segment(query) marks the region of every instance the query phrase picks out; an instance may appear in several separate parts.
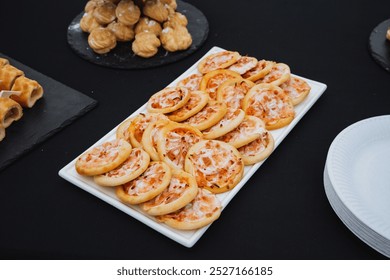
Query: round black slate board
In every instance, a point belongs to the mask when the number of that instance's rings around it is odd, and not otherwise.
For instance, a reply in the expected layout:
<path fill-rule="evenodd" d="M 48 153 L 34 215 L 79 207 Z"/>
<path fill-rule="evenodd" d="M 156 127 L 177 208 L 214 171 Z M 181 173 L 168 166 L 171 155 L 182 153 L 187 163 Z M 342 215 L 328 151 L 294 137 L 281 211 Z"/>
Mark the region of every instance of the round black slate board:
<path fill-rule="evenodd" d="M 386 33 L 390 25 L 390 19 L 387 19 L 374 28 L 369 38 L 369 50 L 374 60 L 381 66 L 386 70 L 390 72 L 390 41 L 386 39 Z"/>
<path fill-rule="evenodd" d="M 96 54 L 89 46 L 87 41 L 88 35 L 80 29 L 79 22 L 84 13 L 85 12 L 80 13 L 71 23 L 68 28 L 67 38 L 70 46 L 74 52 L 87 61 L 106 67 L 124 69 L 137 69 L 150 68 L 175 62 L 188 56 L 200 48 L 207 38 L 209 30 L 209 27 L 207 19 L 203 13 L 195 7 L 185 2 L 177 0 L 177 5 L 178 3 L 177 11 L 185 15 L 188 20 L 188 25 L 187 27 L 192 37 L 193 42 L 189 49 L 184 51 L 172 52 L 167 52 L 161 47 L 156 55 L 150 58 L 142 58 L 135 55 L 131 49 L 131 42 L 118 42 L 117 46 L 109 53 L 102 55 Z"/>

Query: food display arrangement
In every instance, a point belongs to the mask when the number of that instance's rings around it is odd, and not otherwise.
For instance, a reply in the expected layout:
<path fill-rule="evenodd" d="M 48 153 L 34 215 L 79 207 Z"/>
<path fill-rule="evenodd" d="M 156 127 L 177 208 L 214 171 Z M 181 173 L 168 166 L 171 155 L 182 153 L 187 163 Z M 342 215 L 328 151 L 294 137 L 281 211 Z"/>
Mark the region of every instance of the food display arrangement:
<path fill-rule="evenodd" d="M 192 43 L 192 38 L 187 28 L 188 21 L 186 16 L 176 11 L 177 5 L 176 0 L 152 0 L 142 1 L 138 5 L 131 0 L 92 0 L 87 2 L 84 14 L 80 21 L 80 26 L 83 31 L 89 33 L 88 39 L 88 43 L 94 52 L 101 54 L 109 52 L 116 47 L 117 41 L 122 42 L 132 42 L 132 50 L 137 55 L 146 58 L 153 57 L 158 51 L 158 49 L 161 45 L 166 51 L 173 52 L 188 49 Z"/>
<path fill-rule="evenodd" d="M 81 57 L 93 63 L 110 68 L 133 69 L 148 68 L 174 62 L 191 54 L 203 44 L 208 34 L 208 22 L 204 14 L 191 4 L 177 0 L 140 0 L 136 1 L 128 0 L 90 0 L 86 4 L 83 12 L 77 16 L 68 27 L 68 42 L 71 48 Z"/>
<path fill-rule="evenodd" d="M 9 127 L 14 122 L 22 118 L 23 114 L 23 108 L 32 108 L 39 99 L 43 97 L 44 90 L 40 84 L 36 81 L 26 77 L 23 71 L 11 65 L 8 59 L 0 57 L 0 142 L 6 137 L 5 129 Z"/>
<path fill-rule="evenodd" d="M 234 51 L 227 51 L 215 46 L 202 59 L 167 87 L 151 95 L 147 103 L 90 148 L 60 171 L 62 177 L 118 208 L 185 246 L 191 247 L 206 230 L 208 226 L 220 216 L 222 210 L 233 197 L 325 90 L 327 86 L 291 74 L 289 65 L 242 55 Z"/>

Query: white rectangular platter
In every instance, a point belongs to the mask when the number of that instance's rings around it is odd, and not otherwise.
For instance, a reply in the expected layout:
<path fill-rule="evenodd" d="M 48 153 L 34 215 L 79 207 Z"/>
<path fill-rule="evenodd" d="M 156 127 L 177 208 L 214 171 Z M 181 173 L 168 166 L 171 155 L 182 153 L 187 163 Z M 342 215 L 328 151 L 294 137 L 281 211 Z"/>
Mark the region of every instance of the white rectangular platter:
<path fill-rule="evenodd" d="M 78 157 L 59 171 L 59 175 L 66 180 L 97 197 L 145 224 L 164 235 L 181 244 L 187 247 L 192 247 L 206 231 L 210 225 L 200 229 L 190 231 L 176 230 L 156 221 L 153 217 L 146 214 L 140 210 L 138 206 L 134 206 L 126 204 L 120 201 L 116 196 L 113 188 L 101 187 L 94 183 L 93 179 L 88 177 L 82 176 L 77 173 L 75 169 L 75 163 Z M 324 84 L 301 77 L 308 82 L 311 87 L 311 91 L 307 98 L 301 103 L 295 107 L 296 115 L 295 119 L 287 126 L 276 130 L 271 131 L 275 141 L 275 149 L 319 98 L 328 87 Z M 251 166 L 245 167 L 244 175 L 242 179 L 235 188 L 228 192 L 217 195 L 224 209 L 235 195 L 240 191 L 253 174 L 257 171 L 264 161 Z M 167 86 L 175 86 L 177 82 L 194 73 L 198 73 L 197 66 L 200 60 L 191 67 L 170 84 Z M 92 146 L 88 150 L 93 147 L 108 141 L 115 139 L 115 134 L 117 127 L 115 127 Z M 129 118 L 146 111 L 146 104 L 130 115 Z M 218 47 L 214 47 L 206 53 L 204 57 L 211 54 L 224 50 Z M 223 215 L 218 219 L 223 219 Z"/>

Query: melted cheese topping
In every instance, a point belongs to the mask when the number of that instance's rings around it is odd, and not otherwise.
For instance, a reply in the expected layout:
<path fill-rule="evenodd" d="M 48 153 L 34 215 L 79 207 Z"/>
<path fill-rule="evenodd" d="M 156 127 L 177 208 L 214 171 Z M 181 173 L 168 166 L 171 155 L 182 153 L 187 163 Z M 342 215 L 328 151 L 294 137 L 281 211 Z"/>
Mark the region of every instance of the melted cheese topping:
<path fill-rule="evenodd" d="M 242 108 L 242 101 L 244 98 L 246 94 L 251 87 L 247 82 L 243 81 L 228 85 L 222 89 L 221 94 L 221 99 L 224 100 L 227 105 L 228 108 L 238 109 Z"/>
<path fill-rule="evenodd" d="M 180 102 L 181 102 L 186 95 L 189 94 L 188 89 L 181 87 L 178 87 L 174 88 L 167 88 L 158 92 L 151 97 L 150 99 L 151 107 L 155 109 L 161 109 L 170 108 L 175 106 Z"/>
<path fill-rule="evenodd" d="M 256 58 L 246 56 L 242 56 L 238 61 L 228 68 L 228 69 L 236 72 L 242 75 L 243 74 L 252 69 L 255 67 L 256 67 L 257 63 L 258 62 Z"/>
<path fill-rule="evenodd" d="M 208 191 L 203 189 L 199 189 L 198 193 L 194 200 L 190 203 L 180 210 L 171 214 L 165 215 L 159 218 L 163 220 L 166 219 L 172 219 L 176 220 L 180 222 L 193 222 L 201 220 L 207 218 L 211 217 L 214 213 L 221 210 L 222 206 L 216 195 Z"/>
<path fill-rule="evenodd" d="M 141 164 L 141 163 L 145 161 L 145 159 L 141 150 L 137 148 L 133 149 L 129 157 L 122 165 L 115 169 L 105 174 L 104 175 L 104 176 L 112 178 L 116 178 L 124 176 L 135 171 L 140 168 Z"/>
<path fill-rule="evenodd" d="M 269 136 L 267 131 L 264 131 L 261 136 L 261 137 L 242 147 L 237 150 L 244 156 L 255 156 L 262 152 L 266 149 L 269 144 Z"/>
<path fill-rule="evenodd" d="M 203 66 L 203 72 L 209 72 L 215 70 L 220 69 L 222 65 L 230 61 L 235 58 L 235 53 L 230 51 L 225 51 L 212 55 L 211 55 L 208 57 L 207 57 Z"/>
<path fill-rule="evenodd" d="M 246 113 L 260 118 L 266 122 L 266 123 L 270 123 L 274 121 L 292 116 L 294 116 L 294 110 L 289 100 L 287 95 L 280 91 L 268 88 L 256 88 L 256 92 L 251 96 Z"/>
<path fill-rule="evenodd" d="M 181 86 L 187 88 L 191 91 L 194 91 L 199 90 L 200 83 L 203 76 L 195 73 L 185 78 L 178 83 L 178 86 Z"/>
<path fill-rule="evenodd" d="M 261 120 L 257 120 L 253 118 L 251 118 L 245 117 L 245 118 L 238 127 L 233 130 L 230 132 L 218 138 L 218 140 L 220 140 L 228 143 L 230 142 L 234 142 L 240 139 L 245 139 L 254 134 L 261 134 L 265 132 L 265 129 Z"/>
<path fill-rule="evenodd" d="M 135 119 L 133 123 L 134 127 L 134 135 L 135 139 L 139 142 L 141 142 L 142 138 L 142 136 L 146 128 L 150 123 L 155 122 L 162 119 L 169 119 L 163 114 L 142 114 L 141 112 L 140 116 Z"/>
<path fill-rule="evenodd" d="M 186 115 L 189 111 L 193 110 L 199 103 L 202 99 L 202 97 L 198 94 L 196 92 L 192 92 L 190 95 L 190 98 L 188 102 L 181 108 L 177 110 L 170 114 L 178 117 L 182 117 Z"/>
<path fill-rule="evenodd" d="M 265 60 L 260 60 L 255 67 L 251 69 L 242 75 L 244 79 L 245 78 L 249 78 L 258 74 L 266 68 L 269 62 Z"/>
<path fill-rule="evenodd" d="M 228 149 L 217 141 L 205 141 L 205 143 L 200 150 L 190 156 L 190 160 L 196 173 L 195 176 L 199 187 L 215 187 L 220 188 L 224 187 L 233 181 L 237 174 L 241 173 L 241 159 L 236 156 L 231 149 Z"/>
<path fill-rule="evenodd" d="M 311 89 L 307 82 L 302 79 L 297 78 L 295 77 L 291 77 L 291 79 L 287 82 L 281 85 L 280 87 L 293 99 L 299 97 L 302 93 L 306 93 L 307 92 Z"/>
<path fill-rule="evenodd" d="M 259 80 L 259 83 L 271 83 L 279 79 L 285 74 L 289 74 L 290 72 L 290 70 L 283 64 L 282 64 L 279 63 L 274 65 L 269 73 Z"/>
<path fill-rule="evenodd" d="M 151 208 L 160 205 L 168 204 L 180 198 L 190 186 L 190 185 L 187 178 L 183 176 L 178 176 L 175 174 L 173 174 L 169 185 L 164 191 L 152 200 L 149 201 L 144 204 L 145 208 Z"/>
<path fill-rule="evenodd" d="M 124 140 L 120 139 L 119 139 L 104 143 L 96 147 L 86 153 L 80 157 L 80 159 L 84 166 L 96 166 L 105 165 L 110 163 L 116 159 L 121 151 Z"/>
<path fill-rule="evenodd" d="M 214 103 L 212 104 L 208 103 L 202 110 L 193 116 L 188 119 L 187 119 L 185 123 L 187 123 L 191 125 L 196 125 L 204 122 L 210 118 L 210 116 L 215 115 L 213 114 L 218 114 L 221 107 L 220 103 Z"/>
<path fill-rule="evenodd" d="M 209 95 L 212 100 L 216 100 L 217 96 L 216 97 L 216 92 L 221 84 L 230 79 L 237 78 L 237 77 L 232 75 L 228 73 L 219 73 L 212 77 L 211 77 L 207 83 L 206 87 L 206 91 Z"/>
<path fill-rule="evenodd" d="M 201 132 L 204 134 L 206 134 L 217 130 L 222 127 L 229 125 L 232 121 L 239 116 L 241 111 L 239 109 L 235 109 L 229 108 L 227 111 L 227 112 L 223 118 L 215 125 Z"/>
<path fill-rule="evenodd" d="M 163 180 L 166 173 L 161 163 L 157 162 L 152 162 L 145 172 L 141 175 L 135 179 L 123 185 L 123 188 L 126 193 L 131 196 L 137 196 L 141 194 L 146 193 L 159 187 Z"/>
<path fill-rule="evenodd" d="M 184 164 L 185 158 L 190 147 L 200 141 L 202 137 L 200 137 L 191 131 L 181 128 L 177 128 L 167 133 L 165 141 L 167 156 L 177 167 L 183 168 Z"/>
<path fill-rule="evenodd" d="M 156 125 L 152 128 L 151 135 L 152 145 L 155 150 L 156 152 L 157 150 L 157 142 L 160 136 L 160 132 L 161 128 L 162 128 L 168 123 L 164 122 L 162 122 L 157 125 Z"/>

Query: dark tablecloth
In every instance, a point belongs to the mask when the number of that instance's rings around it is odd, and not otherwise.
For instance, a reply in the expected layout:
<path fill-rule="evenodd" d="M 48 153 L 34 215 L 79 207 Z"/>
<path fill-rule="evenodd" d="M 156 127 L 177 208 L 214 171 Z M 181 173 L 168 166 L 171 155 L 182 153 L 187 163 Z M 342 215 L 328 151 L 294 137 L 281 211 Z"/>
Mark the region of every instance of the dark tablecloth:
<path fill-rule="evenodd" d="M 330 206 L 324 191 L 323 172 L 328 148 L 335 136 L 348 125 L 365 118 L 390 113 L 390 75 L 374 62 L 367 48 L 369 35 L 375 26 L 390 17 L 390 0 L 362 1 L 309 0 L 237 1 L 189 1 L 206 15 L 210 25 L 209 37 L 203 47 L 190 56 L 173 64 L 145 70 L 117 70 L 100 67 L 85 61 L 73 53 L 67 43 L 66 35 L 68 25 L 83 8 L 86 1 L 32 1 L 21 0 L 0 2 L 0 52 L 5 54 L 99 101 L 99 106 L 40 145 L 0 173 L 0 257 L 7 259 L 213 259 L 380 259 L 385 258 L 368 246 L 346 228 Z M 229 204 L 218 221 L 213 224 L 193 248 L 185 248 L 95 197 L 58 177 L 59 170 L 147 101 L 151 94 L 163 88 L 194 63 L 214 45 L 260 58 L 287 63 L 295 74 L 325 83 L 329 86 L 324 94 Z"/>

